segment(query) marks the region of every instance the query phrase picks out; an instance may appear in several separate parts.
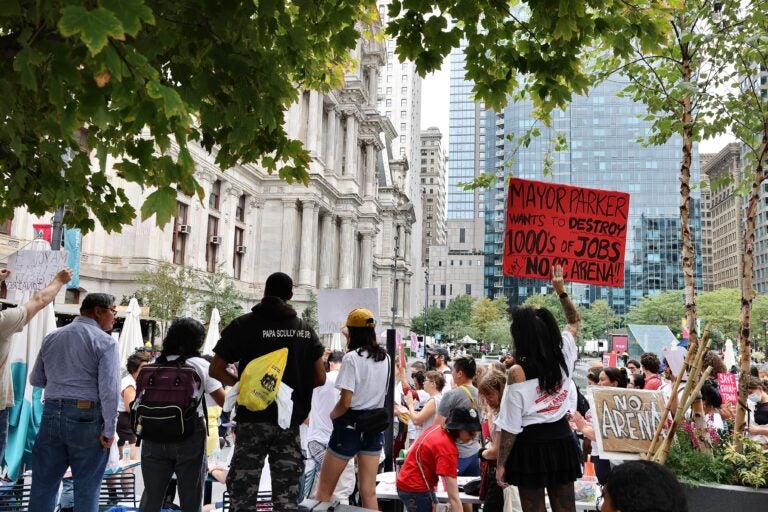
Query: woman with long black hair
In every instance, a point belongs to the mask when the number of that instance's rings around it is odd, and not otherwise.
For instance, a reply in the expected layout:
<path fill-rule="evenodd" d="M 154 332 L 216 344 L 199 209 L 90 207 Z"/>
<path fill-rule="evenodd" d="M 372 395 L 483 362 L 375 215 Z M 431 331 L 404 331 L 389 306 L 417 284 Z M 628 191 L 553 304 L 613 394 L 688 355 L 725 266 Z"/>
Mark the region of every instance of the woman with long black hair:
<path fill-rule="evenodd" d="M 383 432 L 389 422 L 384 406 L 390 368 L 390 360 L 385 348 L 378 344 L 375 328 L 376 323 L 373 312 L 360 308 L 350 312 L 344 327 L 348 330 L 348 352 L 344 355 L 336 381 L 336 388 L 340 390 L 340 397 L 330 416 L 333 423 L 333 428 L 321 469 L 316 495 L 318 501 L 330 501 L 340 475 L 352 457 L 357 457 L 358 483 L 363 508 L 378 510 L 375 488 L 380 453 L 383 446 Z M 360 427 L 364 416 L 370 417 L 377 412 L 383 412 L 386 424 L 380 430 L 374 431 Z"/>
<path fill-rule="evenodd" d="M 201 399 L 197 409 L 197 417 L 192 434 L 178 442 L 160 442 L 143 439 L 141 453 L 141 468 L 145 488 L 141 499 L 140 512 L 159 512 L 162 507 L 168 485 L 173 475 L 176 475 L 181 508 L 186 512 L 200 512 L 202 508 L 204 482 L 207 474 L 206 463 L 206 444 L 207 432 L 205 424 L 203 403 Z M 199 321 L 188 317 L 175 319 L 168 330 L 158 362 L 173 362 L 180 359 L 195 370 L 200 379 L 200 385 L 196 392 L 196 397 L 206 394 L 210 395 L 218 405 L 223 405 L 225 395 L 221 382 L 209 376 L 209 364 L 200 354 L 205 338 L 205 329 Z"/>
<path fill-rule="evenodd" d="M 552 313 L 544 308 L 521 307 L 511 310 L 511 333 L 515 349 L 516 364 L 508 371 L 507 385 L 496 422 L 499 431 L 494 442 L 499 448 L 496 477 L 501 488 L 511 484 L 517 486 L 523 510 L 528 512 L 545 510 L 545 488 L 553 511 L 575 511 L 574 481 L 581 476 L 580 453 L 568 422 L 567 413 L 575 402 L 576 389 L 571 378 L 577 354 L 575 339 L 581 324 L 578 311 L 566 293 L 562 267 L 556 266 L 553 270 L 552 284 L 563 308 L 567 324 L 562 334 Z"/>

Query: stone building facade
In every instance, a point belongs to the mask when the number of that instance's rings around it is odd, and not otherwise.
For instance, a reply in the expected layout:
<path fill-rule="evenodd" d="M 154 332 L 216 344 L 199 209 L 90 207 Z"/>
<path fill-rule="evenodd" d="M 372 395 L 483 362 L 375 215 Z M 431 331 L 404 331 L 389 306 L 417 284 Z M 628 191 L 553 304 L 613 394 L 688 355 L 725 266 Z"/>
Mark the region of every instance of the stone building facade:
<path fill-rule="evenodd" d="M 442 135 L 439 129 L 435 127 L 431 127 L 421 132 L 421 140 L 419 158 L 413 165 L 418 165 L 421 181 L 421 194 L 424 217 L 424 223 L 422 229 L 422 241 L 421 258 L 422 264 L 425 268 L 429 268 L 429 247 L 433 245 L 444 245 L 446 241 L 446 182 L 447 178 L 446 157 L 442 144 Z"/>

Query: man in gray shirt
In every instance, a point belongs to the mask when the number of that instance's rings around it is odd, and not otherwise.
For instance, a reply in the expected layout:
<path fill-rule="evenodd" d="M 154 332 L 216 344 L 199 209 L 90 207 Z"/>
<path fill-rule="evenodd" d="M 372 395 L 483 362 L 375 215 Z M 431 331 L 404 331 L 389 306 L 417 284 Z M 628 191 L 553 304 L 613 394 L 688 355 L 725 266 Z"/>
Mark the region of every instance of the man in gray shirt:
<path fill-rule="evenodd" d="M 99 492 L 111 444 L 114 440 L 120 384 L 120 373 L 117 343 L 107 332 L 114 327 L 116 311 L 114 296 L 103 293 L 94 293 L 86 296 L 81 305 L 80 314 L 68 325 L 46 336 L 29 379 L 33 386 L 45 388 L 43 416 L 32 453 L 32 482 L 30 510 L 45 512 L 54 510 L 61 480 L 67 468 L 71 466 L 74 483 L 74 508 L 80 512 L 97 512 Z"/>
<path fill-rule="evenodd" d="M 478 390 L 471 384 L 476 372 L 476 361 L 470 356 L 460 356 L 454 360 L 452 374 L 455 388 L 444 393 L 440 401 L 434 424 L 443 425 L 447 417 L 449 417 L 452 410 L 459 408 L 474 409 L 479 413 L 478 396 Z M 470 443 L 457 443 L 459 459 L 458 476 L 480 476 L 478 453 L 480 446 L 476 440 Z"/>

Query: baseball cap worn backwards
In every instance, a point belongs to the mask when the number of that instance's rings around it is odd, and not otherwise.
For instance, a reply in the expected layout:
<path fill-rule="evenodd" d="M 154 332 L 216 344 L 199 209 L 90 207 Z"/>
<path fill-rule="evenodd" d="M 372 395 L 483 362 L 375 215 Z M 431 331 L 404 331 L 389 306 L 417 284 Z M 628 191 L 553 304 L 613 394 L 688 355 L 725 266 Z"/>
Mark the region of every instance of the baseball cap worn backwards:
<path fill-rule="evenodd" d="M 348 327 L 365 328 L 363 327 L 375 328 L 376 322 L 373 314 L 370 310 L 362 308 L 352 310 L 349 314 L 345 324 L 341 326 L 342 329 Z"/>
<path fill-rule="evenodd" d="M 452 410 L 447 419 L 445 427 L 450 430 L 456 430 L 477 431 L 481 430 L 481 428 L 479 416 L 476 410 L 472 408 L 457 408 Z"/>

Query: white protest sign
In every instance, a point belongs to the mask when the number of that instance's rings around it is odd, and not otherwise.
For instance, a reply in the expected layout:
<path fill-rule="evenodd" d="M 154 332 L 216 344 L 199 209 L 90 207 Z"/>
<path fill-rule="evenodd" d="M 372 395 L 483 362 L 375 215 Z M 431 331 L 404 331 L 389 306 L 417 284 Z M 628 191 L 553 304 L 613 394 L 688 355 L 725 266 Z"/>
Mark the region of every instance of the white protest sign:
<path fill-rule="evenodd" d="M 665 402 L 662 391 L 649 391 L 608 387 L 591 386 L 587 388 L 592 417 L 592 423 L 601 458 L 610 459 L 639 459 L 641 453 L 647 452 L 649 448 L 664 409 Z"/>
<path fill-rule="evenodd" d="M 26 291 L 34 291 L 42 288 L 52 281 L 58 271 L 66 266 L 67 256 L 67 251 L 34 251 L 29 250 L 15 252 L 9 256 L 7 266 L 11 276 L 5 281 L 7 288 Z"/>
<path fill-rule="evenodd" d="M 357 308 L 364 308 L 372 311 L 377 321 L 377 333 L 383 329 L 379 316 L 379 293 L 377 288 L 362 288 L 358 289 L 319 289 L 317 293 L 319 334 L 338 333 L 345 322 L 350 311 Z"/>

